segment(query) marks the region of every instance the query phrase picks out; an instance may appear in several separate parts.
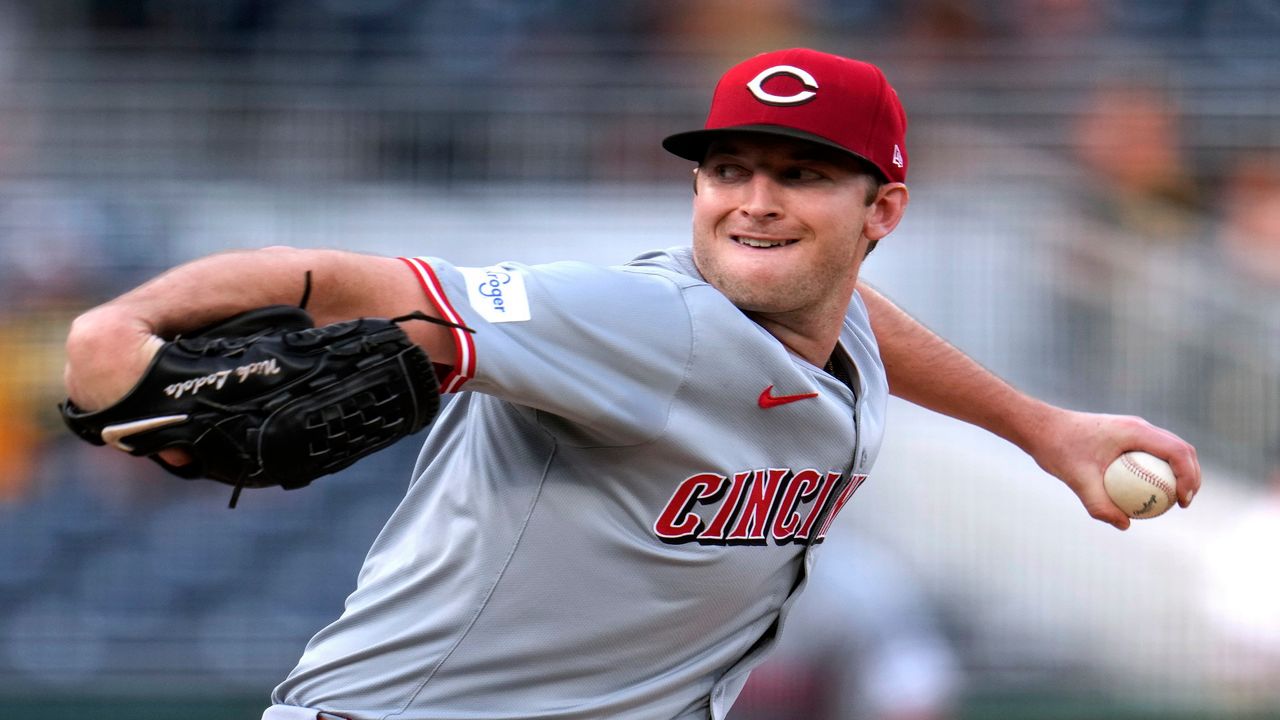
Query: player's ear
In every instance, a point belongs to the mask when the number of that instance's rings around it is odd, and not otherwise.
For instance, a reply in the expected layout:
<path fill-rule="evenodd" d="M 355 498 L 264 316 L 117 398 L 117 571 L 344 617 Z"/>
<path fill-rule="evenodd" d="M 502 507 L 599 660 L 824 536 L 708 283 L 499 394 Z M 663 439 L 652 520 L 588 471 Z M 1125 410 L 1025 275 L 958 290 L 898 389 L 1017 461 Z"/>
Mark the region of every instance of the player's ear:
<path fill-rule="evenodd" d="M 906 184 L 899 182 L 882 184 L 868 209 L 863 232 L 873 243 L 886 236 L 896 228 L 903 216 L 909 200 L 909 194 Z"/>
<path fill-rule="evenodd" d="M 696 196 L 698 191 L 699 167 L 694 167 L 692 173 L 693 187 L 693 191 Z"/>

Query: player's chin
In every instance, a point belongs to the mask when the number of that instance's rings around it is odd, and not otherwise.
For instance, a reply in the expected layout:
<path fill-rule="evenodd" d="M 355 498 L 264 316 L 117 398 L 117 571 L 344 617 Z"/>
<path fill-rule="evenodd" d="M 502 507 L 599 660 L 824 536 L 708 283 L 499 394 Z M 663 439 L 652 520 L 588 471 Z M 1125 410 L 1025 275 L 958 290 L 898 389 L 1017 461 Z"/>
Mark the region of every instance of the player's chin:
<path fill-rule="evenodd" d="M 749 276 L 717 286 L 726 297 L 739 309 L 748 312 L 762 314 L 773 314 L 789 312 L 797 308 L 796 295 L 788 290 L 793 286 L 789 281 L 773 279 L 766 280 L 756 276 Z"/>
<path fill-rule="evenodd" d="M 789 302 L 802 278 L 797 276 L 803 263 L 798 262 L 799 255 L 776 253 L 769 251 L 741 252 L 737 247 L 725 252 L 708 253 L 699 259 L 699 267 L 708 280 L 739 307 L 744 309 L 778 311 L 778 305 Z"/>

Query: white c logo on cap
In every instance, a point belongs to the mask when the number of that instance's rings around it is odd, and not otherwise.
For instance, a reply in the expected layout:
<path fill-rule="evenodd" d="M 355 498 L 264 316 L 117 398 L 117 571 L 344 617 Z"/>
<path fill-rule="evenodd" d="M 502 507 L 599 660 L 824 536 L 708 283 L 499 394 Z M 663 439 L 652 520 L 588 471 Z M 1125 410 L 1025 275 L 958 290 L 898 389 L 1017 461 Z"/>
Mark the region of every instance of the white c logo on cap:
<path fill-rule="evenodd" d="M 811 74 L 802 69 L 788 65 L 779 65 L 766 69 L 746 84 L 749 91 L 761 102 L 772 105 L 798 105 L 809 101 L 815 97 L 818 84 Z M 787 96 L 781 96 L 772 94 L 763 89 L 764 82 L 778 75 L 788 75 L 800 81 L 805 89 L 793 95 Z"/>

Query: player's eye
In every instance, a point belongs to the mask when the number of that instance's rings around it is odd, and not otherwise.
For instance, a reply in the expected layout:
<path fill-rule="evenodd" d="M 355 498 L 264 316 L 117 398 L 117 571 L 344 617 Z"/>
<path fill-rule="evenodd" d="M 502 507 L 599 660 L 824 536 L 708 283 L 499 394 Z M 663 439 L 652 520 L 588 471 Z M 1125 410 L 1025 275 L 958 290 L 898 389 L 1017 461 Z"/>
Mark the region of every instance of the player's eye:
<path fill-rule="evenodd" d="M 714 174 L 716 178 L 723 180 L 735 180 L 747 177 L 749 173 L 745 168 L 737 164 L 725 163 L 714 165 Z"/>
<path fill-rule="evenodd" d="M 785 180 L 802 183 L 819 181 L 827 178 L 824 174 L 812 168 L 804 167 L 793 167 L 784 172 L 783 176 Z"/>

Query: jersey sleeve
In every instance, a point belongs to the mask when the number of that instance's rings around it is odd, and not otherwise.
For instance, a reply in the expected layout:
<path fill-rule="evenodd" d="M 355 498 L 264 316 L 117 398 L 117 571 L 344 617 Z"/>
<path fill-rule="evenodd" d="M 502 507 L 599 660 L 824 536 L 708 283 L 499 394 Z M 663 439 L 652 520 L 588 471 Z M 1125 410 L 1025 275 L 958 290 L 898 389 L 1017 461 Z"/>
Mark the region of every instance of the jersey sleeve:
<path fill-rule="evenodd" d="M 551 430 L 565 430 L 583 442 L 606 445 L 634 444 L 654 438 L 664 429 L 672 402 L 688 368 L 693 342 L 691 321 L 680 283 L 663 275 L 566 262 L 537 265 L 505 263 L 483 268 L 459 267 L 438 258 L 404 259 L 417 275 L 425 293 L 444 318 L 476 331 L 452 330 L 458 362 L 441 383 L 443 392 L 477 391 L 538 411 L 540 423 Z"/>

